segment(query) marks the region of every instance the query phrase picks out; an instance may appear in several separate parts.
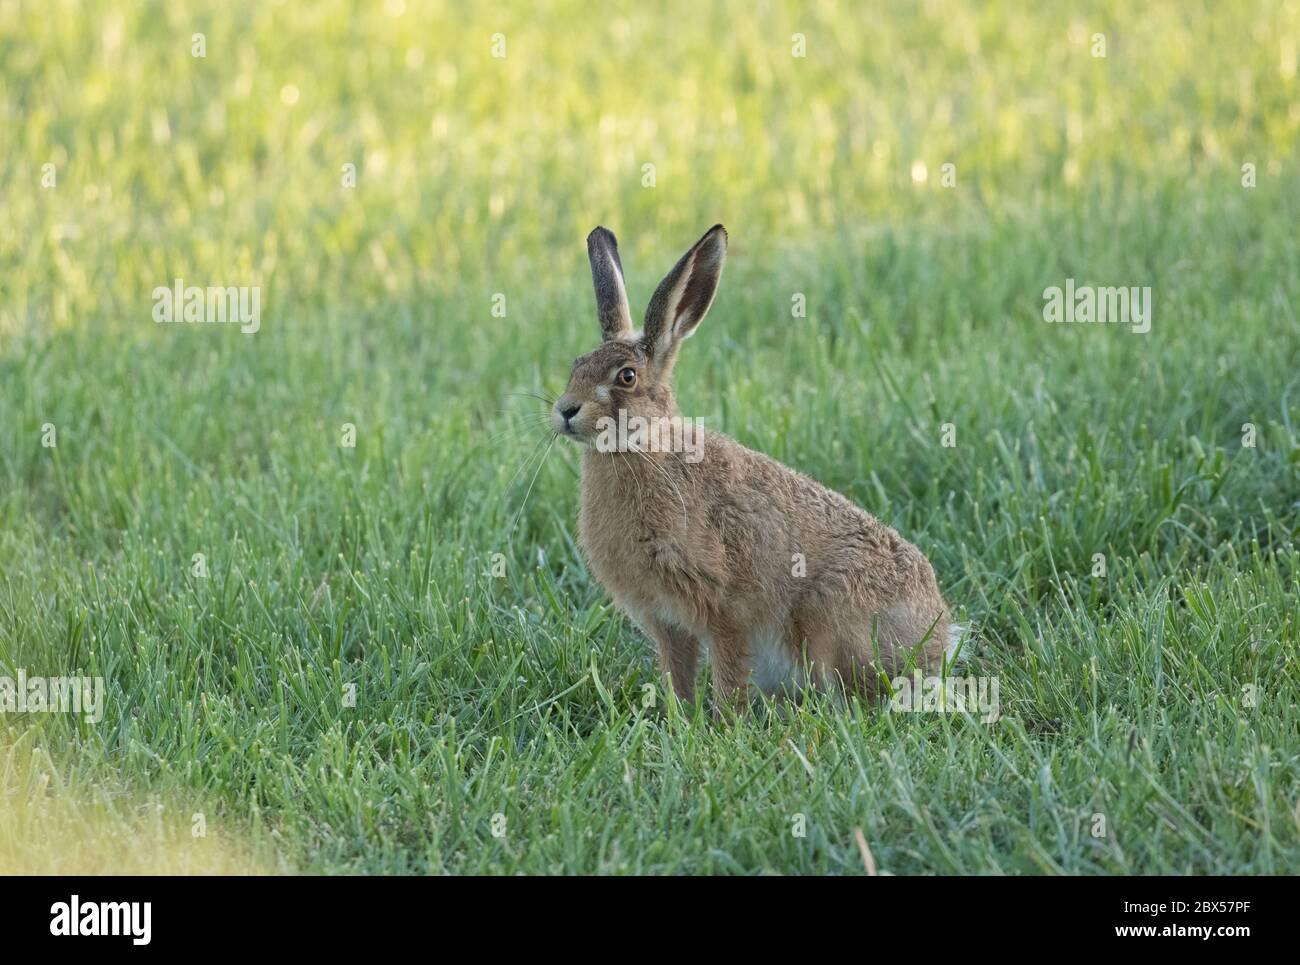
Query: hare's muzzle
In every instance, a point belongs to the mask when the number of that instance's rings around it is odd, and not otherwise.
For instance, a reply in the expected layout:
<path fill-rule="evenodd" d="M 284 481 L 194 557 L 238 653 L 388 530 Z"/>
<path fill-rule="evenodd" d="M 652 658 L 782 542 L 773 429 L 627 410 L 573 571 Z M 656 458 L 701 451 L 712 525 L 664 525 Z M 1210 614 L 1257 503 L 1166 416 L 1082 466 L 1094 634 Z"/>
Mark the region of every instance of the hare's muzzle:
<path fill-rule="evenodd" d="M 582 402 L 575 403 L 568 399 L 562 398 L 555 405 L 552 412 L 552 423 L 556 433 L 576 437 L 577 433 L 572 425 L 572 421 L 578 414 L 582 407 Z"/>

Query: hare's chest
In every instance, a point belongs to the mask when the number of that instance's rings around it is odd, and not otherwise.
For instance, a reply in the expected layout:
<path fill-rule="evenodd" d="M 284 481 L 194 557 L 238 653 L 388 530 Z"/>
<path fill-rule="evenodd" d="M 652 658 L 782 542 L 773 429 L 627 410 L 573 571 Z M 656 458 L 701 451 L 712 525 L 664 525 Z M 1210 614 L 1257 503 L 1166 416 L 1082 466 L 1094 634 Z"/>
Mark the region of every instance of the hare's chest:
<path fill-rule="evenodd" d="M 597 508 L 584 505 L 579 522 L 579 543 L 593 576 L 610 594 L 622 609 L 636 612 L 676 610 L 681 590 L 680 572 L 686 567 L 678 541 L 647 526 L 644 521 L 607 517 Z"/>
<path fill-rule="evenodd" d="M 719 585 L 711 555 L 701 550 L 700 530 L 684 501 L 656 498 L 655 479 L 633 476 L 633 471 L 644 468 L 635 462 L 626 464 L 589 458 L 584 461 L 578 532 L 579 544 L 593 575 L 624 611 L 680 613 L 679 623 L 690 627 L 701 610 L 696 599 L 702 588 Z M 681 487 L 674 482 L 674 494 Z"/>
<path fill-rule="evenodd" d="M 654 602 L 659 596 L 656 575 L 654 571 L 656 554 L 653 548 L 654 542 L 644 539 L 638 527 L 625 521 L 621 525 L 584 511 L 580 519 L 579 532 L 579 543 L 596 580 L 612 594 L 617 601 L 634 600 L 640 603 Z"/>

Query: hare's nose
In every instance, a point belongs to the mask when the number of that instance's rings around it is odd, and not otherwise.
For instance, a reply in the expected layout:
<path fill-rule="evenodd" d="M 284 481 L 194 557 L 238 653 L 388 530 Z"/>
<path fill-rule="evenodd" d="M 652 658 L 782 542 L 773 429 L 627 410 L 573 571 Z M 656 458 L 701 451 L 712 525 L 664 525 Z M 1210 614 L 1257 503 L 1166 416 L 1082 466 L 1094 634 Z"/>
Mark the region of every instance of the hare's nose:
<path fill-rule="evenodd" d="M 567 427 L 569 421 L 581 410 L 581 403 L 570 407 L 561 409 L 560 413 Z"/>

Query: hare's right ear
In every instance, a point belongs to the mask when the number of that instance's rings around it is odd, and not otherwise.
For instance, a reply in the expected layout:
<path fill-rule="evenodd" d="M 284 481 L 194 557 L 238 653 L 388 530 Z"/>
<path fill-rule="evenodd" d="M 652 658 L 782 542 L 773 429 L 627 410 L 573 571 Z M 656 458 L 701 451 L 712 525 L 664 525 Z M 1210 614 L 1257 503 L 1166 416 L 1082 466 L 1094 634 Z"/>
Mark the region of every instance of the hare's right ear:
<path fill-rule="evenodd" d="M 614 234 L 606 228 L 598 226 L 588 236 L 587 245 L 602 336 L 605 341 L 629 337 L 634 334 L 624 279 Z"/>
<path fill-rule="evenodd" d="M 727 249 L 727 234 L 722 224 L 716 224 L 695 243 L 662 281 L 652 297 L 646 312 L 643 340 L 651 356 L 657 359 L 665 372 L 670 371 L 680 342 L 690 336 L 708 311 L 717 289 Z"/>

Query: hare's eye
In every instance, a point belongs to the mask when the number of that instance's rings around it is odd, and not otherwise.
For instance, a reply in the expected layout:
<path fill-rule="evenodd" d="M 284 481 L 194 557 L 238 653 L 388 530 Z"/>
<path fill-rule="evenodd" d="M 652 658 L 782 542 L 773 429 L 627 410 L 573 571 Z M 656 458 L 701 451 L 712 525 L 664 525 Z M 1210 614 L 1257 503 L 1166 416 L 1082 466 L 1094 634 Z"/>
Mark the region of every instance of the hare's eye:
<path fill-rule="evenodd" d="M 627 367 L 620 370 L 616 378 L 619 384 L 624 386 L 629 387 L 635 384 L 637 375 L 635 369 Z"/>

